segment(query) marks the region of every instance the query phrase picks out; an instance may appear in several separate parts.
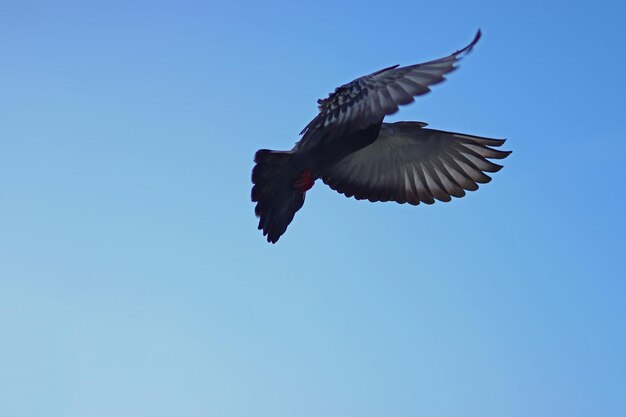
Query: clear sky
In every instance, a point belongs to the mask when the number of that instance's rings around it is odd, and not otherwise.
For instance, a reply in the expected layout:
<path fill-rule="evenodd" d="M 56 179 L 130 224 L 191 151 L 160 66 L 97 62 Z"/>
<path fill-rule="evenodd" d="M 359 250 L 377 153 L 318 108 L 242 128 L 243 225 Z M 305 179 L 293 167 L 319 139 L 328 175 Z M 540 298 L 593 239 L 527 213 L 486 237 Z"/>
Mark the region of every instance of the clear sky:
<path fill-rule="evenodd" d="M 626 281 L 624 199 L 626 56 L 625 5 L 620 1 L 585 1 L 371 2 L 135 1 L 4 1 L 0 7 L 0 415 L 4 417 L 194 416 L 271 417 L 477 416 L 622 417 L 626 414 Z M 484 37 L 448 80 L 389 119 L 426 121 L 434 128 L 508 139 L 505 148 L 514 151 L 491 183 L 453 203 L 414 207 L 350 200 L 317 183 L 282 240 L 272 246 L 259 233 L 250 198 L 252 158 L 258 148 L 289 149 L 316 111 L 316 100 L 351 79 L 397 63 L 405 65 L 442 57 L 466 45 L 480 27 Z"/>

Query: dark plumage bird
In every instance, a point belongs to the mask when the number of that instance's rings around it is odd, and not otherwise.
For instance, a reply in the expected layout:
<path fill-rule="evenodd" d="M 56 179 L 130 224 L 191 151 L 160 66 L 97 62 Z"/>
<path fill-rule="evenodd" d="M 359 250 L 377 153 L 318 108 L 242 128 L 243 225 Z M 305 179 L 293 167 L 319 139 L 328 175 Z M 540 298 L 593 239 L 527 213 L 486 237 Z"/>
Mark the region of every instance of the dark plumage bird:
<path fill-rule="evenodd" d="M 296 213 L 304 203 L 306 193 L 319 178 L 331 188 L 347 196 L 372 201 L 392 201 L 416 205 L 420 203 L 432 204 L 437 200 L 447 202 L 453 197 L 463 197 L 466 190 L 475 191 L 480 183 L 487 183 L 491 179 L 485 172 L 497 172 L 503 167 L 488 160 L 506 158 L 511 153 L 494 149 L 502 145 L 504 140 L 480 137 L 425 128 L 426 123 L 418 122 L 383 123 L 384 116 L 397 112 L 399 106 L 412 102 L 414 97 L 430 92 L 429 86 L 444 81 L 444 76 L 456 68 L 455 64 L 474 47 L 482 34 L 479 30 L 472 42 L 464 48 L 444 58 L 405 67 L 393 66 L 359 78 L 338 88 L 325 99 L 318 100 L 319 113 L 301 132 L 302 138 L 290 151 L 258 150 L 255 156 L 255 166 L 252 172 L 252 201 L 257 203 L 255 213 L 260 219 L 258 227 L 271 243 L 275 243 L 286 230 Z"/>

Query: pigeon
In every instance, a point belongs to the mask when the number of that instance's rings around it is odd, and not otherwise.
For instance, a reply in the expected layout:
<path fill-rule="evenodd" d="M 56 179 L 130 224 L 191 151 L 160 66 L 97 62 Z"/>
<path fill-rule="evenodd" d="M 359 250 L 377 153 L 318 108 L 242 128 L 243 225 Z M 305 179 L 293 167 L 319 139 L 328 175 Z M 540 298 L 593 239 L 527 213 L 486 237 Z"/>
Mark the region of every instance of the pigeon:
<path fill-rule="evenodd" d="M 304 204 L 306 193 L 319 178 L 332 189 L 348 197 L 375 202 L 394 201 L 401 204 L 432 204 L 437 200 L 448 203 L 453 197 L 460 198 L 492 179 L 486 173 L 498 172 L 503 166 L 489 160 L 506 158 L 511 152 L 494 149 L 504 144 L 505 139 L 495 139 L 426 128 L 426 123 L 414 121 L 384 122 L 385 116 L 395 113 L 400 106 L 414 102 L 414 97 L 428 93 L 431 85 L 442 82 L 447 74 L 455 70 L 457 62 L 471 51 L 482 35 L 479 29 L 470 44 L 446 57 L 423 63 L 401 67 L 397 65 L 385 68 L 336 88 L 327 98 L 318 100 L 319 114 L 299 133 L 302 137 L 290 151 L 262 149 L 257 151 L 254 158 L 255 165 L 252 171 L 252 202 L 256 202 L 255 213 L 259 220 L 258 229 L 262 231 L 268 242 L 276 243 L 285 232 L 297 212 Z"/>

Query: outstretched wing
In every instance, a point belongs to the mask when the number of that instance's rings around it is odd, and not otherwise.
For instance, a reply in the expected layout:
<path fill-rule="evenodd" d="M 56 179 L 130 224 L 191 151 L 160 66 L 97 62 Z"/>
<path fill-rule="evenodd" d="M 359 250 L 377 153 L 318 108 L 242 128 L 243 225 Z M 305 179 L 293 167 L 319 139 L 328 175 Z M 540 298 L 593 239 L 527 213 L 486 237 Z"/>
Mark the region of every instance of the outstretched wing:
<path fill-rule="evenodd" d="M 471 50 L 481 37 L 480 29 L 470 44 L 464 48 L 446 57 L 424 63 L 403 67 L 393 66 L 359 78 L 338 88 L 325 99 L 318 100 L 319 108 L 319 113 L 304 129 L 301 134 L 306 134 L 322 129 L 332 130 L 332 137 L 338 137 L 364 128 L 383 119 L 385 115 L 390 115 L 398 110 L 398 106 L 410 103 L 414 100 L 414 96 L 422 95 L 430 91 L 429 86 L 440 82 L 445 79 L 444 75 L 450 73 L 456 68 L 455 64 L 467 53 Z"/>
<path fill-rule="evenodd" d="M 492 179 L 484 172 L 497 172 L 503 167 L 487 159 L 502 159 L 508 156 L 511 152 L 492 149 L 502 145 L 505 141 L 423 128 L 424 124 L 417 122 L 398 122 L 396 123 L 383 123 L 379 136 L 375 142 L 353 153 L 322 173 L 322 180 L 333 189 L 347 196 L 372 201 L 393 201 L 416 205 L 422 202 L 429 204 L 435 203 L 435 199 L 446 202 L 453 197 L 463 197 L 466 190 L 473 191 L 478 189 L 478 183 L 487 183 Z"/>

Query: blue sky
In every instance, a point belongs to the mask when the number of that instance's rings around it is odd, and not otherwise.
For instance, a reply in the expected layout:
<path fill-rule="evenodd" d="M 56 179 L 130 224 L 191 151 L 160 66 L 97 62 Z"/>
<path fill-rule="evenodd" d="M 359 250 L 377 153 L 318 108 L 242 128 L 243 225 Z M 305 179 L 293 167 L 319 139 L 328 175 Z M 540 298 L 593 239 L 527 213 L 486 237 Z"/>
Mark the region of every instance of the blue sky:
<path fill-rule="evenodd" d="M 0 416 L 360 416 L 626 416 L 626 267 L 624 259 L 624 177 L 626 85 L 624 5 L 617 1 L 573 2 L 329 2 L 312 2 L 56 2 L 4 1 L 0 13 Z M 289 149 L 317 109 L 314 101 L 351 79 L 393 64 L 411 64 L 444 56 L 469 42 L 480 27 L 484 38 L 445 83 L 389 119 L 426 121 L 434 128 L 508 139 L 505 147 L 514 151 L 491 183 L 453 203 L 418 207 L 354 201 L 317 183 L 283 239 L 269 246 L 257 230 L 250 197 L 252 158 L 258 148 Z"/>

